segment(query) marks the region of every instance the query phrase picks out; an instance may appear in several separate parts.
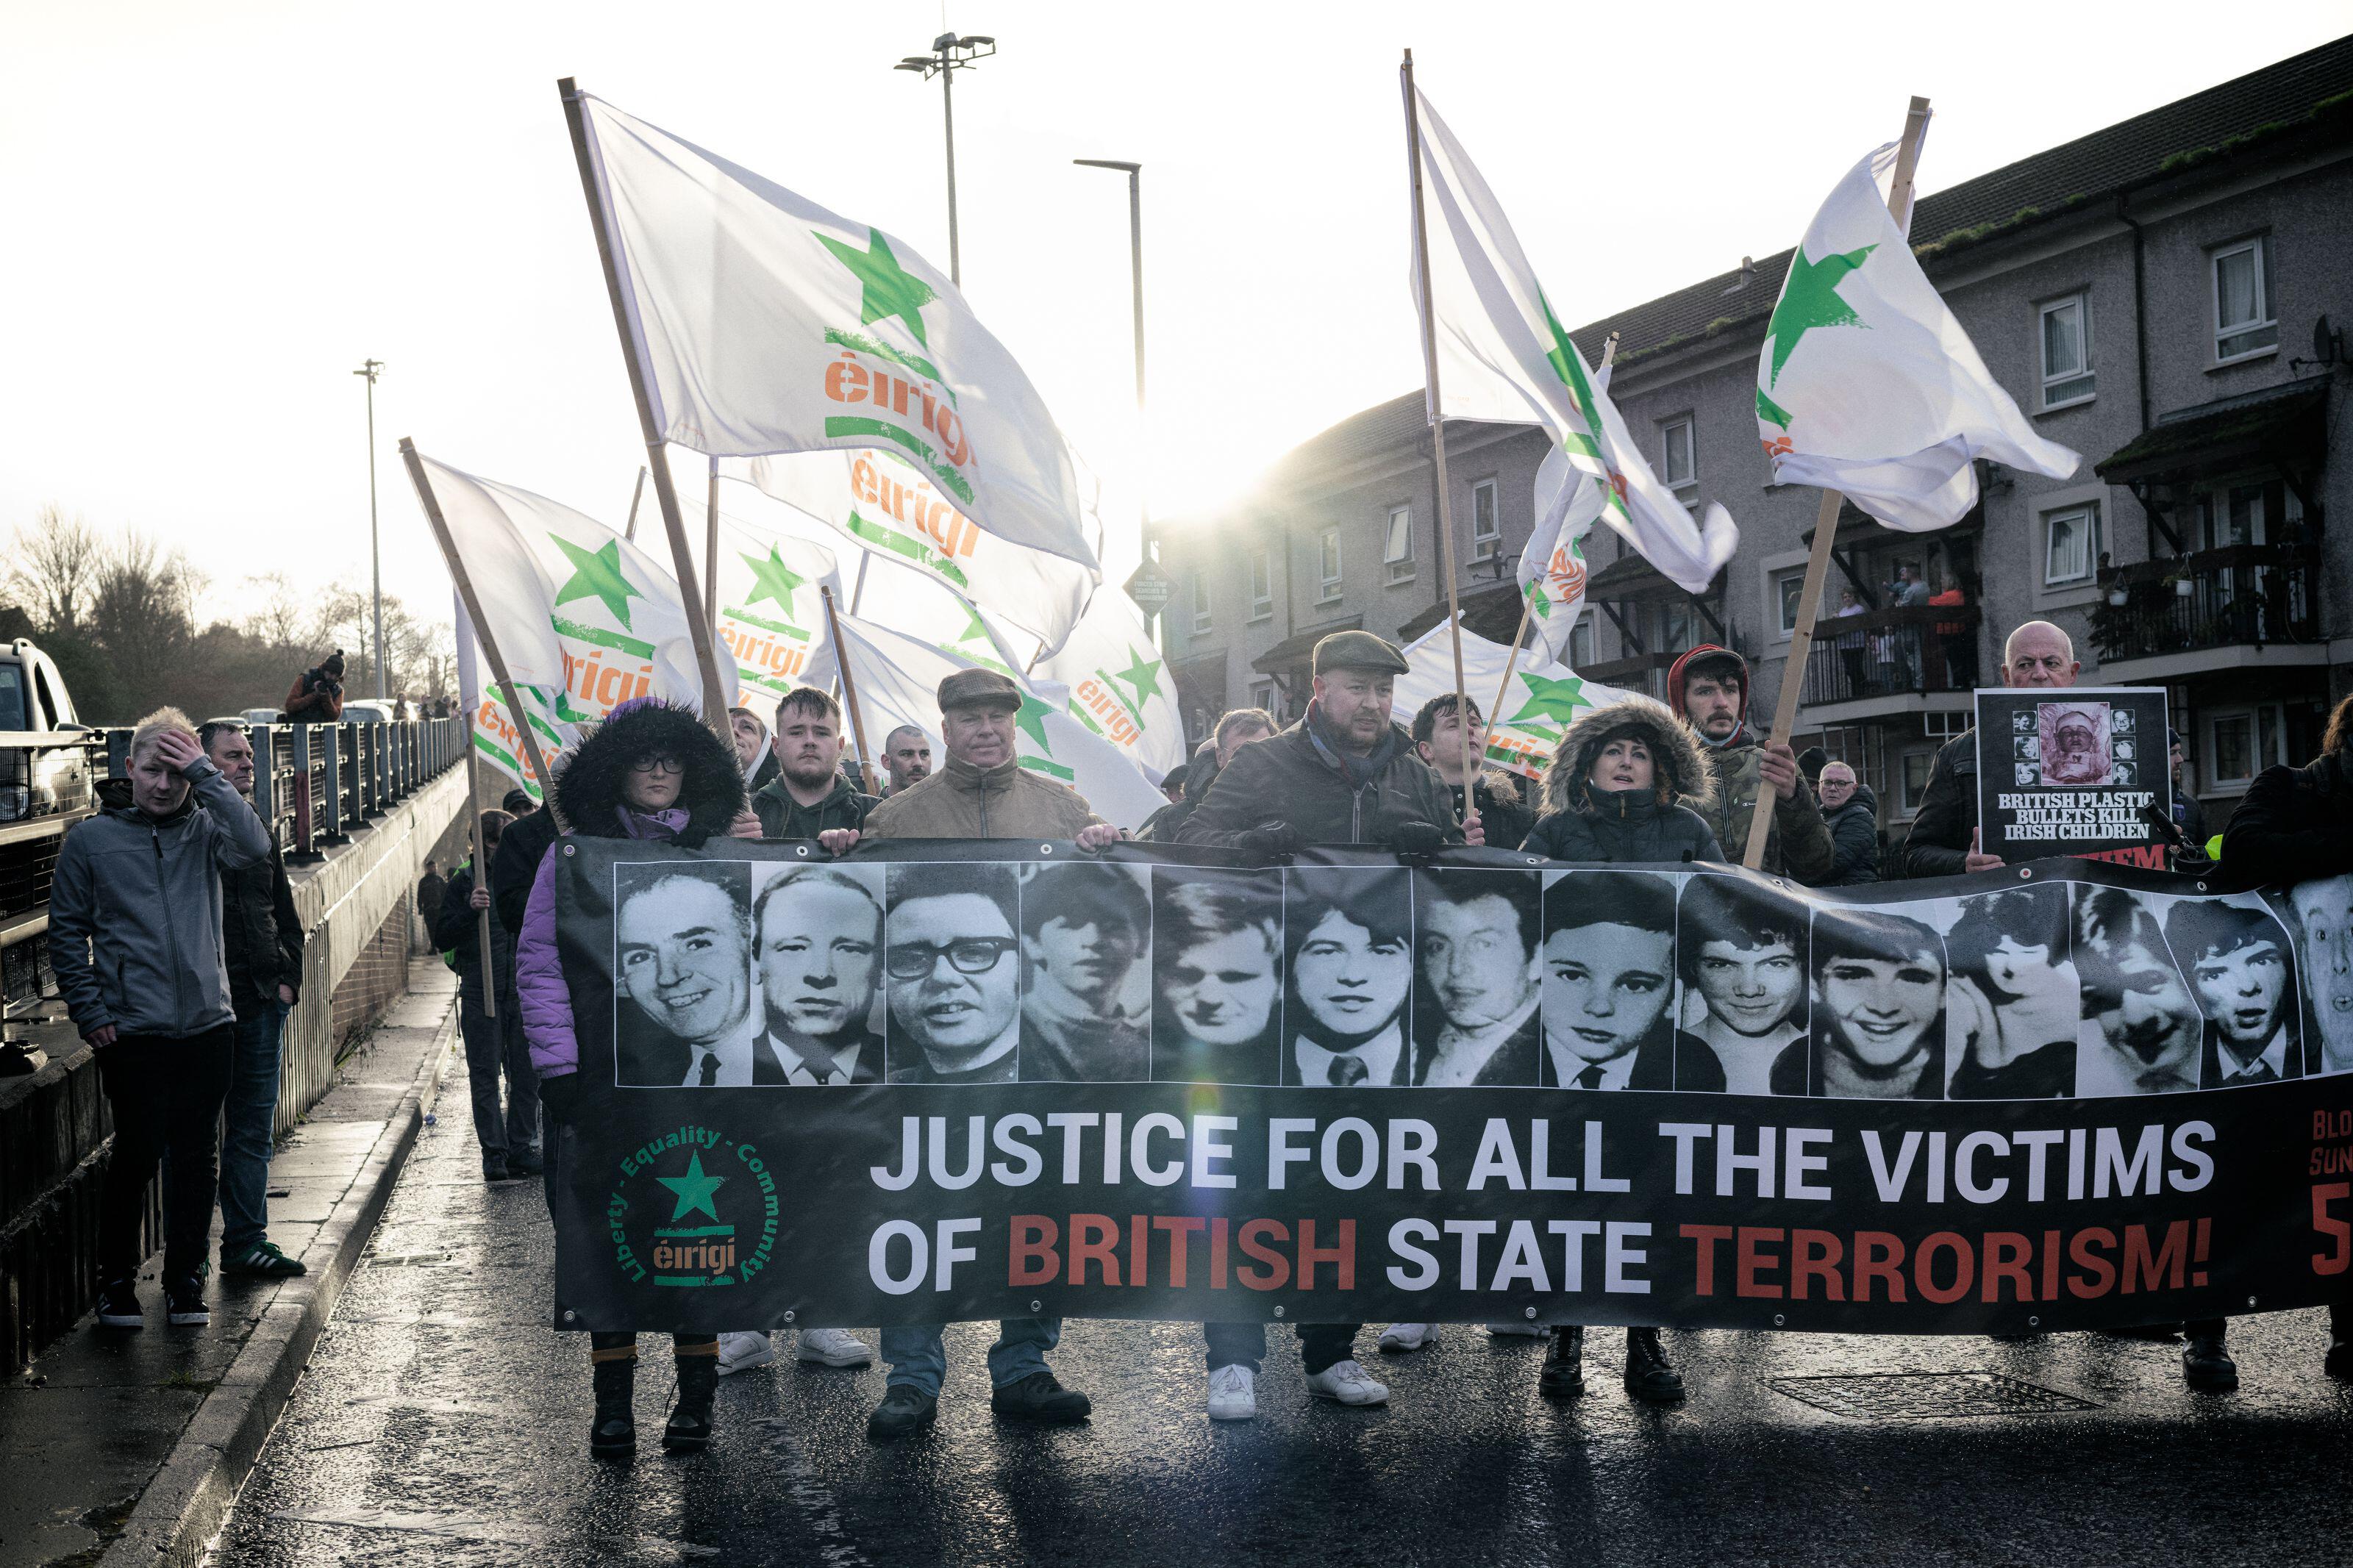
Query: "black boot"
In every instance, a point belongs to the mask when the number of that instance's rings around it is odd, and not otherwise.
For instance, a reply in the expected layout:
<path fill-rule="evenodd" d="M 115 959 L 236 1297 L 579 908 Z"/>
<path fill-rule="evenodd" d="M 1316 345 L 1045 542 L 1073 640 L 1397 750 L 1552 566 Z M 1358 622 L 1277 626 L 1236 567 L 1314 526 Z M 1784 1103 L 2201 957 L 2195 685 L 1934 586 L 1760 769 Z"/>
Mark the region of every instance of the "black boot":
<path fill-rule="evenodd" d="M 937 1396 L 904 1384 L 887 1384 L 884 1397 L 870 1416 L 866 1432 L 871 1442 L 884 1443 L 899 1440 L 933 1425 L 936 1415 Z"/>
<path fill-rule="evenodd" d="M 2192 1388 L 2212 1391 L 2227 1391 L 2238 1387 L 2238 1368 L 2225 1347 L 2225 1334 L 2221 1321 L 2189 1324 L 2188 1341 L 2181 1354 L 2186 1384 Z"/>
<path fill-rule="evenodd" d="M 1552 1331 L 1550 1342 L 1539 1373 L 1539 1392 L 1548 1397 L 1571 1398 L 1583 1394 L 1585 1387 L 1582 1367 L 1582 1352 L 1585 1331 L 1581 1326 L 1557 1325 Z"/>
<path fill-rule="evenodd" d="M 2340 1304 L 2331 1305 L 2329 1311 L 2331 1342 L 2324 1361 L 2324 1370 L 2327 1374 L 2339 1378 L 2353 1378 L 2353 1305 Z"/>
<path fill-rule="evenodd" d="M 1062 1387 L 1050 1372 L 1041 1371 L 992 1390 L 991 1411 L 1003 1418 L 1041 1425 L 1071 1425 L 1089 1419 L 1092 1408 L 1091 1400 L 1084 1394 Z"/>
<path fill-rule="evenodd" d="M 1649 1403 L 1675 1403 L 1685 1397 L 1683 1380 L 1670 1363 L 1662 1349 L 1657 1328 L 1629 1328 L 1624 1387 L 1635 1398 Z"/>
<path fill-rule="evenodd" d="M 591 1455 L 624 1455 L 635 1451 L 635 1431 L 632 1403 L 635 1359 L 633 1352 L 628 1356 L 593 1362 L 592 1375 L 596 1405 L 589 1442 Z"/>
<path fill-rule="evenodd" d="M 712 1427 L 712 1405 L 719 1375 L 715 1342 L 705 1354 L 682 1352 L 677 1355 L 678 1400 L 663 1433 L 663 1447 L 671 1452 L 699 1452 L 709 1447 Z"/>

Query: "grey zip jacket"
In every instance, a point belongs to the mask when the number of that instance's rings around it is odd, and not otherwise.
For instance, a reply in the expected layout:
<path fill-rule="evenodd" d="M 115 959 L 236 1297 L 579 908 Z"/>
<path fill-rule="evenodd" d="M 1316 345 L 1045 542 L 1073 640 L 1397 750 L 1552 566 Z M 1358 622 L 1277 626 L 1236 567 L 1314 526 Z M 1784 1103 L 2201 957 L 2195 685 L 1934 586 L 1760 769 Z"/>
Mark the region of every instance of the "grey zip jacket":
<path fill-rule="evenodd" d="M 54 874 L 48 934 L 51 964 L 74 1024 L 84 1037 L 109 1025 L 126 1036 L 177 1037 L 191 1037 L 235 1021 L 224 955 L 220 870 L 249 868 L 269 858 L 271 844 L 259 818 L 215 766 L 200 758 L 183 771 L 193 788 L 180 809 L 165 818 L 151 818 L 132 805 L 128 780 L 108 780 L 99 787 L 102 811 L 73 826 L 62 843 Z"/>

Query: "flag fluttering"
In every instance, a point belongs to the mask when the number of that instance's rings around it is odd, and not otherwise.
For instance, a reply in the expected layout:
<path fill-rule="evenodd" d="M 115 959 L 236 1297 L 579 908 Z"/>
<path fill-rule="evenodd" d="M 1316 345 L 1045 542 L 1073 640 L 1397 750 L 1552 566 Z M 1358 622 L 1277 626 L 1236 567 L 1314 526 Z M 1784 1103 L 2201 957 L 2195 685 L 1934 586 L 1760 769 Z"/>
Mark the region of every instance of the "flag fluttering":
<path fill-rule="evenodd" d="M 1899 146 L 1891 142 L 1856 163 L 1822 205 L 1796 251 L 1758 356 L 1756 407 L 1759 435 L 1778 480 L 1839 491 L 1890 528 L 1917 531 L 1947 526 L 1968 512 L 1978 496 L 1973 460 L 1982 458 L 2059 479 L 2075 471 L 2079 455 L 2040 436 L 1988 370 L 1963 329 L 1926 278 L 1886 203 Z"/>
<path fill-rule="evenodd" d="M 1669 578 L 1694 594 L 1704 591 L 1737 545 L 1737 529 L 1722 506 L 1711 502 L 1697 518 L 1655 475 L 1611 400 L 1557 321 L 1497 201 L 1426 97 L 1415 89 L 1410 109 L 1419 115 L 1421 169 L 1429 231 L 1430 298 L 1440 372 L 1440 417 L 1543 426 L 1569 465 L 1601 485 L 1599 516 Z M 1419 306 L 1419 261 L 1411 279 Z"/>
<path fill-rule="evenodd" d="M 1518 564 L 1517 576 L 1535 647 L 1547 660 L 1567 663 L 1573 629 L 1585 606 L 1584 592 L 1588 574 L 1583 542 L 1603 509 L 1603 484 L 1576 469 L 1556 447 L 1541 462 L 1535 483 L 1534 526 Z"/>
<path fill-rule="evenodd" d="M 723 511 L 721 517 L 716 629 L 719 646 L 733 658 L 736 689 L 731 705 L 749 708 L 768 720 L 779 700 L 796 686 L 829 683 L 834 671 L 820 592 L 831 587 L 838 601 L 842 592 L 835 553 L 815 542 L 759 529 Z M 722 658 L 723 676 L 730 668 Z"/>
<path fill-rule="evenodd" d="M 1544 658 L 1541 648 L 1524 649 L 1513 670 L 1503 703 L 1486 716 L 1485 763 L 1531 777 L 1542 775 L 1567 726 L 1582 711 L 1617 700 L 1625 694 L 1619 689 L 1586 681 L 1565 663 Z M 1454 692 L 1453 667 L 1446 626 L 1442 624 L 1402 649 L 1410 668 L 1395 681 L 1395 712 L 1409 716 L 1431 698 Z M 1465 630 L 1461 637 L 1466 689 L 1483 710 L 1503 677 L 1511 649 Z"/>

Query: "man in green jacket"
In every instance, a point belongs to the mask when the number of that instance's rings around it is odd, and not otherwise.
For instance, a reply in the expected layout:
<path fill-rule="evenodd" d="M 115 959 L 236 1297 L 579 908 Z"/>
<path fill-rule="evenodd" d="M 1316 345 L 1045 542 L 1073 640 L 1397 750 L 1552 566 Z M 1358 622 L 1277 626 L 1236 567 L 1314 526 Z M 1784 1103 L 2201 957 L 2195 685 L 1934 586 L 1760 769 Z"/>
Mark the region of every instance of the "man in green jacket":
<path fill-rule="evenodd" d="M 1755 810 L 1770 791 L 1773 815 L 1761 868 L 1769 874 L 1787 874 L 1810 885 L 1825 885 L 1833 878 L 1833 842 L 1820 807 L 1799 770 L 1793 752 L 1786 742 L 1767 743 L 1747 722 L 1750 680 L 1747 661 L 1731 649 L 1704 643 L 1683 653 L 1668 671 L 1669 706 L 1688 719 L 1702 738 L 1716 788 L 1716 801 L 1706 816 L 1724 854 L 1731 863 L 1744 863 Z"/>
<path fill-rule="evenodd" d="M 771 839 L 815 839 L 829 829 L 861 829 L 877 798 L 857 792 L 839 771 L 844 742 L 841 709 L 828 693 L 812 687 L 797 687 L 778 703 L 773 745 L 779 770 L 776 777 L 751 795 L 750 807 L 758 819 L 761 837 Z"/>

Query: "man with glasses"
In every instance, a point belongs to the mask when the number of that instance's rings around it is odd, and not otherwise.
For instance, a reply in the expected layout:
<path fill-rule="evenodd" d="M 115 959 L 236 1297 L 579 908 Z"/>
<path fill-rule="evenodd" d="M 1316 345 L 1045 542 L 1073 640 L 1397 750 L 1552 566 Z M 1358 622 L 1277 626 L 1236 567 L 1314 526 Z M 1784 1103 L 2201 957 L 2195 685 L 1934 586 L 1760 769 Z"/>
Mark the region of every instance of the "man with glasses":
<path fill-rule="evenodd" d="M 1016 889 L 1011 868 L 986 863 L 899 863 L 888 867 L 885 959 L 890 1009 L 887 1081 L 893 1084 L 1013 1083 L 1018 1074 L 1021 978 Z"/>

